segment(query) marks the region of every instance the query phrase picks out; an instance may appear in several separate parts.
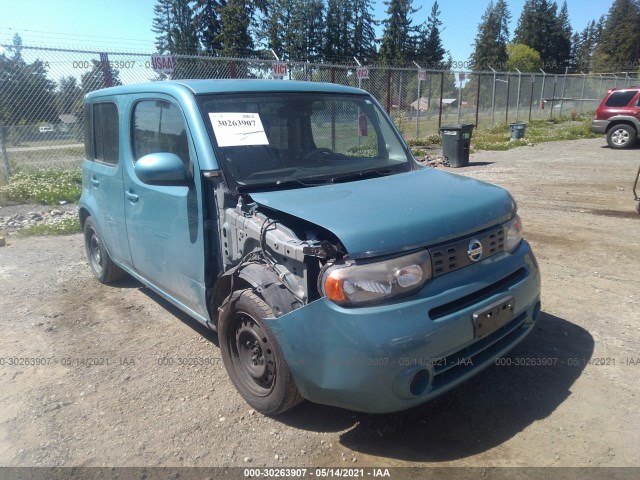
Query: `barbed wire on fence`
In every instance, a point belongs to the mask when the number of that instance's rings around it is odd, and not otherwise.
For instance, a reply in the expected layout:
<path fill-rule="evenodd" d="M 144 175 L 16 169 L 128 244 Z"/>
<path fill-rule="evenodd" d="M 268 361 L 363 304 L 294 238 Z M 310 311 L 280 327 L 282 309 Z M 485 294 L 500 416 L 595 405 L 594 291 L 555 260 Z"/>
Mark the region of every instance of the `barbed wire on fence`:
<path fill-rule="evenodd" d="M 201 55 L 172 55 L 172 73 L 160 73 L 153 69 L 152 53 L 37 46 L 22 46 L 17 52 L 12 45 L 1 45 L 5 52 L 0 58 L 0 150 L 4 175 L 10 175 L 15 168 L 36 167 L 77 168 L 83 159 L 83 97 L 90 91 L 114 85 L 187 78 L 212 79 L 268 79 L 284 71 L 284 79 L 334 83 L 362 88 L 372 94 L 389 113 L 405 137 L 419 138 L 438 133 L 439 126 L 454 123 L 471 123 L 481 128 L 514 121 L 532 121 L 564 116 L 577 116 L 594 110 L 608 89 L 639 84 L 638 77 L 625 72 L 601 74 L 566 73 L 562 74 L 456 70 L 443 70 L 373 65 L 363 67 L 358 65 L 293 62 L 281 62 L 267 58 L 232 58 Z"/>

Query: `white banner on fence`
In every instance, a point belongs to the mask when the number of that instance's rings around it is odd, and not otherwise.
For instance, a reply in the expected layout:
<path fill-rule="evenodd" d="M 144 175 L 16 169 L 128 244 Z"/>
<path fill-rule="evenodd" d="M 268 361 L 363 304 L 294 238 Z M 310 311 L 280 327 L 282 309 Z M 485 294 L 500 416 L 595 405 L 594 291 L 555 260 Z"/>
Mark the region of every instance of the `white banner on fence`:
<path fill-rule="evenodd" d="M 358 67 L 356 70 L 357 78 L 360 80 L 368 79 L 369 77 L 369 71 L 368 67 Z"/>
<path fill-rule="evenodd" d="M 152 67 L 155 72 L 160 73 L 169 74 L 173 73 L 174 67 L 173 57 L 170 55 L 152 55 L 151 60 Z"/>
<path fill-rule="evenodd" d="M 288 67 L 287 63 L 278 62 L 274 62 L 272 68 L 272 75 L 274 79 L 284 79 L 288 74 Z"/>

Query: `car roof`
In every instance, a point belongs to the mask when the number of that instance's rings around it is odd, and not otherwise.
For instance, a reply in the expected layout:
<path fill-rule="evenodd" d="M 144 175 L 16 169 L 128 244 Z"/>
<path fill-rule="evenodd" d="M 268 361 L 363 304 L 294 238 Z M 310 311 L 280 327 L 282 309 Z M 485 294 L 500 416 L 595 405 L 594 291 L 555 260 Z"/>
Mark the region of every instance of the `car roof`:
<path fill-rule="evenodd" d="M 150 82 L 146 83 L 125 85 L 107 88 L 91 92 L 86 95 L 86 100 L 108 95 L 117 95 L 147 93 L 183 93 L 188 92 L 194 95 L 214 93 L 239 93 L 262 92 L 312 92 L 354 94 L 364 94 L 365 92 L 359 89 L 330 83 L 281 80 L 226 79 L 208 79 L 204 80 L 198 79 L 186 80 L 174 80 Z"/>

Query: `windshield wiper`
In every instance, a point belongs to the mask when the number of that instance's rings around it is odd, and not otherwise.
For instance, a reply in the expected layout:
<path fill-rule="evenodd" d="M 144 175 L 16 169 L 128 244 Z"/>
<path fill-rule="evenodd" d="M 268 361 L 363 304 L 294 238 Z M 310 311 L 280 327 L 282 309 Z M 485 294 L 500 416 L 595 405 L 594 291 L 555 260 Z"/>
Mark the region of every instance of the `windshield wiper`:
<path fill-rule="evenodd" d="M 378 170 L 376 169 L 371 169 L 365 170 L 359 172 L 351 173 L 341 176 L 331 178 L 331 183 L 349 182 L 348 181 L 364 179 L 382 177 L 391 174 L 391 169 Z"/>
<path fill-rule="evenodd" d="M 237 187 L 238 192 L 245 191 L 250 191 L 267 189 L 278 188 L 285 188 L 295 186 L 301 186 L 306 187 L 315 186 L 328 183 L 331 183 L 332 179 L 322 178 L 316 179 L 303 177 L 299 178 L 279 180 L 273 182 L 254 184 L 241 185 Z"/>

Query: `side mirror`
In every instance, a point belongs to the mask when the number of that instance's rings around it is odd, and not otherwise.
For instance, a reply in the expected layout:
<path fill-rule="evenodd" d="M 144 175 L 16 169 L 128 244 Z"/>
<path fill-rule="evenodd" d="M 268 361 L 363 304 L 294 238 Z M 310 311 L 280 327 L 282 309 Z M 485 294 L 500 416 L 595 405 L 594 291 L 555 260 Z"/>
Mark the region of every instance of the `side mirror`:
<path fill-rule="evenodd" d="M 176 155 L 172 153 L 154 153 L 143 156 L 135 163 L 134 170 L 138 178 L 144 183 L 152 185 L 177 186 L 186 186 L 189 179 L 182 160 Z"/>

